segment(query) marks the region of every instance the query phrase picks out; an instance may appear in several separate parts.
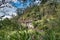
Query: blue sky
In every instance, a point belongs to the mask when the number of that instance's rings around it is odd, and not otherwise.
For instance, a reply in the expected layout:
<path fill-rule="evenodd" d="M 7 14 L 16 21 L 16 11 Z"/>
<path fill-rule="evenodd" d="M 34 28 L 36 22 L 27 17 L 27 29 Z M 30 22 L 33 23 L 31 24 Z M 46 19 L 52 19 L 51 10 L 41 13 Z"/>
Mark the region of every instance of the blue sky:
<path fill-rule="evenodd" d="M 11 2 L 12 5 L 17 8 L 26 8 L 28 5 L 29 7 L 29 5 L 31 2 L 31 0 L 27 0 L 23 3 L 18 1 L 14 3 L 15 2 Z"/>

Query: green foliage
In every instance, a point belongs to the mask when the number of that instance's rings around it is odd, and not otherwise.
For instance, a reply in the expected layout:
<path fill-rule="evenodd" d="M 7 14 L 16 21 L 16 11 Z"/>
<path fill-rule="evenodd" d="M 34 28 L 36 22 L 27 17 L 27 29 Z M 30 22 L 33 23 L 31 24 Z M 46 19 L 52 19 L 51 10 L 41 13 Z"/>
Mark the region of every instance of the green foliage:
<path fill-rule="evenodd" d="M 49 0 L 41 0 L 42 2 L 41 3 L 43 4 L 47 2 Z"/>
<path fill-rule="evenodd" d="M 12 32 L 4 31 L 0 31 L 0 40 L 39 40 L 40 34 L 40 33 L 32 31 L 31 34 L 29 30 L 28 31 L 24 30 L 25 31 L 10 31 Z"/>
<path fill-rule="evenodd" d="M 15 22 L 12 22 L 12 21 L 8 19 L 4 19 L 3 21 L 0 21 L 0 29 L 9 30 L 15 30 L 19 29 L 19 25 Z"/>
<path fill-rule="evenodd" d="M 0 24 L 0 40 L 60 40 L 60 4 L 57 3 L 57 5 L 56 5 L 56 1 L 52 0 L 54 1 L 50 0 L 49 0 L 49 4 L 47 1 L 48 0 L 42 0 L 42 4 L 40 6 L 36 6 L 36 5 L 30 8 L 28 8 L 24 11 L 22 15 L 20 13 L 21 10 L 19 9 L 17 10 L 18 16 L 13 18 L 14 19 L 5 19 L 2 21 L 1 19 Z M 19 21 L 17 20 L 22 21 L 20 20 L 24 21 L 28 20 L 26 21 L 32 20 L 32 22 L 31 22 L 34 28 L 29 28 L 22 25 L 22 23 L 21 23 L 17 22 Z M 23 23 L 24 24 L 25 24 L 27 23 Z M 19 17 L 20 17 L 20 18 L 19 19 Z M 29 23 L 29 22 L 28 21 L 28 23 Z"/>

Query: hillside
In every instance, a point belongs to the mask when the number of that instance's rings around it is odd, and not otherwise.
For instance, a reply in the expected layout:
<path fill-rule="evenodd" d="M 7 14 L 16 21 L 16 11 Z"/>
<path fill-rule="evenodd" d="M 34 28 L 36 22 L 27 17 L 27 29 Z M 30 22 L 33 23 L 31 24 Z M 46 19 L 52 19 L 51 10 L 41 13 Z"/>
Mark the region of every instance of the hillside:
<path fill-rule="evenodd" d="M 18 22 L 22 23 L 22 25 L 27 26 L 28 28 L 30 28 L 30 29 L 32 28 L 32 29 L 35 29 L 35 31 L 41 31 L 42 30 L 43 32 L 48 31 L 49 33 L 46 34 L 50 34 L 51 33 L 51 35 L 49 35 L 49 37 L 48 37 L 48 35 L 44 35 L 47 36 L 48 38 L 46 40 L 55 40 L 54 38 L 52 35 L 53 35 L 52 33 L 54 33 L 55 38 L 56 36 L 58 36 L 58 38 L 56 38 L 56 40 L 59 40 L 59 37 L 60 37 L 59 35 L 60 33 L 58 29 L 59 29 L 59 23 L 58 22 L 59 22 L 58 20 L 60 20 L 59 15 L 60 14 L 60 4 L 58 3 L 57 2 L 55 3 L 55 2 L 49 2 L 49 3 L 47 2 L 48 3 L 40 4 L 40 6 L 36 6 L 37 5 L 33 6 L 34 7 L 28 8 L 23 12 L 23 14 L 20 16 L 20 18 L 18 19 Z M 50 37 L 53 37 L 53 38 L 50 38 Z M 52 31 L 50 32 L 50 31 Z M 52 32 L 52 33 L 51 32 Z M 55 33 L 54 33 L 55 32 Z M 49 38 L 50 38 L 50 39 Z"/>
<path fill-rule="evenodd" d="M 11 18 L 13 19 L 8 19 L 8 18 L 0 21 L 0 40 L 60 40 L 60 3 L 59 3 L 54 0 L 53 1 L 49 0 L 50 1 L 44 0 L 46 1 L 42 0 L 41 4 L 40 5 L 36 5 L 29 7 L 28 7 L 24 10 L 23 10 L 22 15 L 20 11 L 22 10 L 17 9 L 18 16 Z"/>

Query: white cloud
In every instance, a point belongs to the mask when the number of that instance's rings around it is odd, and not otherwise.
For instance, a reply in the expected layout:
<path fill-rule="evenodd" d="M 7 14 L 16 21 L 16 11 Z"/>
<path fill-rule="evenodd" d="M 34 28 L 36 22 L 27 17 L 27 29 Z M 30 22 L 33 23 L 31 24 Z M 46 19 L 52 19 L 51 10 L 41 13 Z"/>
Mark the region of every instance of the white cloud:
<path fill-rule="evenodd" d="M 8 19 L 12 18 L 12 15 L 16 16 L 17 15 L 16 10 L 16 8 L 15 8 L 9 4 L 3 4 L 4 7 L 0 8 L 0 17 L 1 17 L 3 18 L 1 19 L 10 18 Z M 4 17 L 2 17 L 3 15 Z M 6 16 L 4 16 L 4 15 L 5 15 Z"/>

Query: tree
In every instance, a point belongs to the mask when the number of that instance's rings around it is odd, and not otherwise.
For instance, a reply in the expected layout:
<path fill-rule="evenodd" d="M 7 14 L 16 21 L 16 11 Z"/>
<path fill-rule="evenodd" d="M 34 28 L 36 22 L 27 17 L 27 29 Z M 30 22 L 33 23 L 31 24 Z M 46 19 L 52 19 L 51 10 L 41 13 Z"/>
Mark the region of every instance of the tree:
<path fill-rule="evenodd" d="M 47 2 L 47 0 L 41 0 L 42 5 L 43 4 Z"/>

